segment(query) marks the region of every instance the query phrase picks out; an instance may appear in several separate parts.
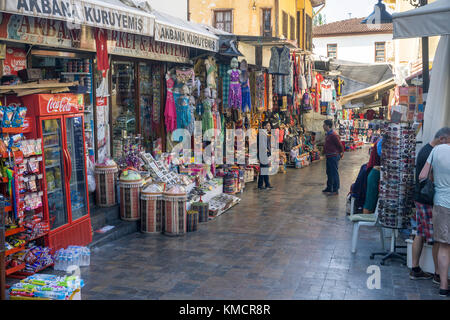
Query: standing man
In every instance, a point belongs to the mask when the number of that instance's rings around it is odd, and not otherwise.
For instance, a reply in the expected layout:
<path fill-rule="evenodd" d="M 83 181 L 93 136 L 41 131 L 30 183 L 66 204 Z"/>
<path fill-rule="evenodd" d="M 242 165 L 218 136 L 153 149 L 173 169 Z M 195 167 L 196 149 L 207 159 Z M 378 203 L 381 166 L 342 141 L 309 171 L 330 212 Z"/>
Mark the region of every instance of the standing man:
<path fill-rule="evenodd" d="M 337 195 L 340 187 L 340 181 L 339 177 L 338 166 L 339 160 L 343 158 L 344 154 L 344 148 L 338 135 L 333 129 L 333 121 L 329 119 L 324 121 L 323 128 L 326 133 L 324 148 L 324 152 L 326 157 L 326 171 L 328 179 L 327 182 L 327 188 L 322 191 L 329 195 Z"/>
<path fill-rule="evenodd" d="M 417 226 L 413 233 L 415 235 L 412 248 L 412 269 L 410 273 L 410 279 L 414 280 L 429 279 L 433 278 L 435 283 L 439 284 L 438 267 L 438 259 L 439 243 L 435 242 L 433 243 L 433 231 L 432 216 L 433 205 L 424 203 L 420 196 L 420 187 L 419 176 L 430 154 L 435 146 L 445 143 L 450 137 L 450 132 L 448 132 L 449 136 L 448 138 L 445 130 L 441 129 L 436 134 L 433 140 L 427 144 L 419 151 L 416 164 L 416 186 L 415 199 L 416 213 L 415 222 Z M 424 242 L 432 243 L 433 245 L 432 252 L 435 268 L 435 273 L 434 277 L 430 274 L 423 272 L 419 265 L 419 262 L 423 248 Z"/>

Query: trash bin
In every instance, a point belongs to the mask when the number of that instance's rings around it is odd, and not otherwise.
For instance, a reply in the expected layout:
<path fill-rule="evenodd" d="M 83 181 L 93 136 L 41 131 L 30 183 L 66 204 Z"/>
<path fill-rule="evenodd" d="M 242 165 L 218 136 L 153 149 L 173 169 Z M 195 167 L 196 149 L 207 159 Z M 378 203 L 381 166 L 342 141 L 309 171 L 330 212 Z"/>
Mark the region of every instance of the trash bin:
<path fill-rule="evenodd" d="M 100 207 L 109 207 L 113 206 L 117 203 L 116 199 L 116 195 L 115 184 L 118 172 L 118 168 L 116 164 L 112 165 L 108 165 L 96 164 L 95 169 L 96 195 L 96 205 Z"/>
<path fill-rule="evenodd" d="M 141 233 L 148 233 L 152 234 L 157 233 L 161 233 L 163 230 L 163 188 L 156 184 L 154 184 L 149 186 L 142 190 L 140 198 L 141 198 L 140 211 L 141 209 Z"/>

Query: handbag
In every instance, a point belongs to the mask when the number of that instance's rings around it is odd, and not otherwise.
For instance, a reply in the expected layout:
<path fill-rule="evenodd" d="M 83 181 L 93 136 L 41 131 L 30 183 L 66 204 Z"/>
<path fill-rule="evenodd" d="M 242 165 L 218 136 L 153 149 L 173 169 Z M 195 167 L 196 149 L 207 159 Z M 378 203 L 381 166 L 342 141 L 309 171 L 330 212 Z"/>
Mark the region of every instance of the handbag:
<path fill-rule="evenodd" d="M 432 170 L 432 158 L 431 162 L 431 166 L 427 179 L 419 183 L 419 185 L 420 189 L 418 202 L 429 205 L 433 205 L 435 190 L 434 183 L 430 178 Z"/>

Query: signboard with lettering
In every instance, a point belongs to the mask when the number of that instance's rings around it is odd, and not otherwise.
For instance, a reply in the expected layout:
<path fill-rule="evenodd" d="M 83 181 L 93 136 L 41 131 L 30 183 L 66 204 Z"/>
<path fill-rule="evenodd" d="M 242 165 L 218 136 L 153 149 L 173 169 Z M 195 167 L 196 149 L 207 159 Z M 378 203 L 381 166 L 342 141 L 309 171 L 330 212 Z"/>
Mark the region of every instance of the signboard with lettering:
<path fill-rule="evenodd" d="M 183 63 L 188 63 L 190 52 L 188 47 L 184 47 L 179 45 L 169 43 L 165 43 L 157 41 L 153 38 L 123 32 L 109 31 L 108 34 L 108 50 L 109 54 L 133 57 L 161 61 L 165 61 Z"/>
<path fill-rule="evenodd" d="M 82 94 L 39 94 L 24 96 L 21 101 L 23 105 L 27 106 L 30 110 L 31 115 L 36 116 L 43 116 L 58 115 L 79 113 L 84 111 L 84 98 Z"/>
<path fill-rule="evenodd" d="M 219 42 L 217 37 L 204 35 L 200 33 L 188 31 L 189 30 L 174 27 L 155 21 L 155 40 L 194 48 L 215 52 L 219 52 Z"/>
<path fill-rule="evenodd" d="M 26 68 L 27 59 L 26 58 L 26 51 L 22 49 L 18 48 L 7 48 L 6 50 L 6 54 L 5 59 L 3 63 L 3 75 L 18 75 L 18 71 L 22 70 Z"/>
<path fill-rule="evenodd" d="M 90 29 L 86 30 L 87 26 L 82 29 L 69 29 L 66 22 L 26 16 L 0 13 L 0 39 L 24 43 L 64 48 L 72 48 L 82 49 L 90 51 L 95 51 L 95 42 Z"/>
<path fill-rule="evenodd" d="M 154 36 L 154 17 L 150 14 L 130 7 L 111 4 L 106 1 L 83 0 L 0 0 L 0 11 L 15 14 L 32 16 L 42 18 L 61 20 L 69 23 L 69 25 L 76 29 L 80 29 L 79 25 L 83 25 L 144 35 L 149 36 Z"/>

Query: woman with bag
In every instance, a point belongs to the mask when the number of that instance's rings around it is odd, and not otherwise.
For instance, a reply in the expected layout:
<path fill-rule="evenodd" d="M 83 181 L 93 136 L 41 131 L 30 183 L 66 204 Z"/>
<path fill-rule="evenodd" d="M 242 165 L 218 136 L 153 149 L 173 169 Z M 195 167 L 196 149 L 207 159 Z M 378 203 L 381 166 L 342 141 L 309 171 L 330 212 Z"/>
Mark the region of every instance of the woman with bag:
<path fill-rule="evenodd" d="M 440 280 L 440 289 L 439 294 L 442 296 L 450 296 L 450 292 L 448 286 L 448 275 L 450 260 L 450 128 L 446 127 L 439 131 L 446 132 L 446 141 L 442 144 L 434 147 L 426 163 L 419 176 L 419 181 L 427 180 L 421 190 L 421 195 L 425 197 L 432 195 L 434 193 L 433 199 L 434 199 L 433 213 L 434 241 L 439 243 L 438 260 L 438 265 Z"/>

